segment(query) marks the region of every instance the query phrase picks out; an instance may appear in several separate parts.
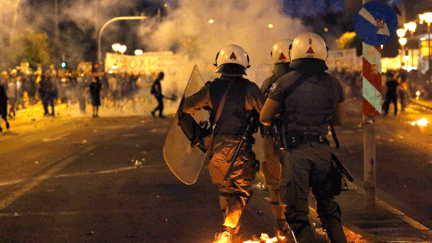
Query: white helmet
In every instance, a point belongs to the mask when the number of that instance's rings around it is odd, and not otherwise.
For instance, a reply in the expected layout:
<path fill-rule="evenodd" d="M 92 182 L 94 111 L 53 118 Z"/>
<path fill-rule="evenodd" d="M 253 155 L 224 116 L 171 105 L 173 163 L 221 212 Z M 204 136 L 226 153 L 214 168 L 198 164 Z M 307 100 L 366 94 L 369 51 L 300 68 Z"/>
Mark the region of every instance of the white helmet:
<path fill-rule="evenodd" d="M 247 53 L 239 46 L 235 45 L 228 45 L 221 49 L 216 56 L 214 65 L 217 66 L 216 73 L 233 74 L 239 74 L 246 75 L 246 69 L 250 67 L 249 62 L 249 57 Z"/>
<path fill-rule="evenodd" d="M 291 61 L 298 59 L 307 58 L 312 58 L 326 61 L 328 53 L 328 49 L 325 42 L 322 37 L 314 33 L 310 32 L 305 33 L 301 34 L 295 38 L 293 43 L 290 48 L 290 57 Z"/>
<path fill-rule="evenodd" d="M 274 45 L 271 53 L 273 61 L 274 64 L 281 63 L 286 63 L 291 61 L 289 55 L 289 50 L 290 46 L 293 42 L 292 40 L 288 39 L 282 39 Z"/>

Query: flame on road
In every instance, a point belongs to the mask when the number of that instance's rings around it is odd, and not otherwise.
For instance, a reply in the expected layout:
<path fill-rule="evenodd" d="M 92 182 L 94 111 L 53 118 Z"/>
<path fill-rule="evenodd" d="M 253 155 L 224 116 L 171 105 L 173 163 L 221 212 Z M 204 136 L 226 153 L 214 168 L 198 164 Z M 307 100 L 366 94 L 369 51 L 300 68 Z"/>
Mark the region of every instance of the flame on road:
<path fill-rule="evenodd" d="M 285 237 L 283 236 L 276 237 L 272 238 L 270 238 L 268 234 L 264 233 L 262 233 L 260 239 L 255 239 L 242 242 L 245 243 L 270 243 L 281 242 L 285 242 Z"/>
<path fill-rule="evenodd" d="M 417 126 L 415 125 L 423 127 L 428 125 L 429 123 L 430 125 L 430 121 L 426 120 L 428 119 L 423 118 L 421 119 L 420 120 L 411 122 L 412 127 L 413 126 Z"/>

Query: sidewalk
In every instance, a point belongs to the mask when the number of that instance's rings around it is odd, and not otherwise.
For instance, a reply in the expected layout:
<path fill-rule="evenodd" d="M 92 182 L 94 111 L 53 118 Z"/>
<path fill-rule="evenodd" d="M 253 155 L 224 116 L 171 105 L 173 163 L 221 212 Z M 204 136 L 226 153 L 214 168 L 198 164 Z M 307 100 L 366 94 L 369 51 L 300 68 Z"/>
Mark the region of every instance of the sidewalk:
<path fill-rule="evenodd" d="M 349 191 L 344 191 L 336 198 L 342 209 L 342 219 L 347 231 L 348 242 L 432 242 L 432 230 L 427 228 L 419 223 L 406 216 L 402 212 L 379 199 L 381 192 L 377 191 L 376 194 L 375 209 L 367 208 L 366 192 L 362 188 L 364 186 L 358 183 L 362 180 L 354 180 L 354 183 L 348 182 Z M 415 104 L 432 111 L 432 101 L 418 100 L 412 99 L 411 103 Z"/>

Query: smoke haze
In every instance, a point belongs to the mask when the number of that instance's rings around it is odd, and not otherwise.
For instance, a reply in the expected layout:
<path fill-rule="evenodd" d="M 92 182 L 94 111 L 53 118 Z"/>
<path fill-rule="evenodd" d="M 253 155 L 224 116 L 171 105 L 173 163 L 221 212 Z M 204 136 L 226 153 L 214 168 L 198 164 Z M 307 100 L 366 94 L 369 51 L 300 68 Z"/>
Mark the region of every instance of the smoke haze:
<path fill-rule="evenodd" d="M 240 46 L 249 54 L 251 67 L 247 72 L 249 79 L 255 80 L 255 71 L 257 66 L 263 63 L 272 63 L 270 53 L 273 45 L 282 38 L 293 39 L 299 34 L 308 30 L 299 19 L 294 19 L 282 13 L 282 1 L 225 0 L 205 0 L 201 1 L 179 0 L 179 7 L 168 13 L 168 17 L 159 23 L 148 21 L 146 26 L 141 27 L 140 36 L 151 36 L 143 39 L 144 43 L 155 51 L 172 50 L 190 57 L 192 71 L 192 63 L 198 63 L 201 71 L 207 79 L 211 79 L 215 70 L 213 65 L 216 54 L 223 47 L 230 44 L 235 44 Z M 149 24 L 157 25 L 154 33 L 148 33 L 154 29 Z M 213 23 L 208 22 L 213 19 Z M 268 28 L 271 23 L 272 28 Z"/>

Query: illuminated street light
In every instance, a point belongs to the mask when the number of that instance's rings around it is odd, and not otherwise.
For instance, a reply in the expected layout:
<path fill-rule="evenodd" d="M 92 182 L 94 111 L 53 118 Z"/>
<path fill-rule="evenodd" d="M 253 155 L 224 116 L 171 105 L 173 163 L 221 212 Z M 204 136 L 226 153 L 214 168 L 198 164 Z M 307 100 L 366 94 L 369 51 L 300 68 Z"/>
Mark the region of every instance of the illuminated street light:
<path fill-rule="evenodd" d="M 273 24 L 269 24 L 268 27 L 269 28 L 273 28 L 274 27 Z"/>
<path fill-rule="evenodd" d="M 401 28 L 396 31 L 398 37 L 401 38 L 405 36 L 406 32 L 406 30 Z"/>
<path fill-rule="evenodd" d="M 402 47 L 407 43 L 407 39 L 405 38 L 401 38 L 400 37 L 399 42 L 402 46 Z"/>
<path fill-rule="evenodd" d="M 116 17 L 111 19 L 105 23 L 104 24 L 99 31 L 98 38 L 98 60 L 97 58 L 99 65 L 101 62 L 101 39 L 103 31 L 110 23 L 121 20 L 142 20 L 148 18 L 145 16 L 123 16 L 119 17 Z"/>
<path fill-rule="evenodd" d="M 135 55 L 142 55 L 143 53 L 144 52 L 140 49 L 137 49 L 134 51 Z"/>
<path fill-rule="evenodd" d="M 430 49 L 431 51 L 430 38 L 430 28 L 432 21 L 432 14 L 431 12 L 427 12 L 423 14 L 420 14 L 419 16 L 420 20 L 420 24 L 423 24 L 421 23 L 426 22 L 428 26 L 428 58 L 429 70 L 431 67 L 431 57 Z"/>
<path fill-rule="evenodd" d="M 214 23 L 214 21 L 215 20 L 211 19 L 208 21 L 210 24 Z"/>
<path fill-rule="evenodd" d="M 122 55 L 123 54 L 125 53 L 127 49 L 126 45 L 120 45 L 119 51 Z"/>
<path fill-rule="evenodd" d="M 116 43 L 112 45 L 112 48 L 115 52 L 116 54 L 119 50 L 121 45 L 118 43 Z"/>
<path fill-rule="evenodd" d="M 404 25 L 405 30 L 409 30 L 413 36 L 414 31 L 415 33 L 416 27 L 417 26 L 415 22 L 410 22 L 405 24 Z"/>

